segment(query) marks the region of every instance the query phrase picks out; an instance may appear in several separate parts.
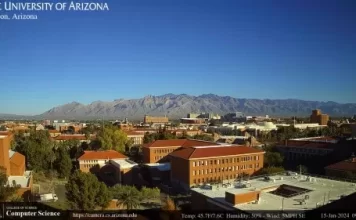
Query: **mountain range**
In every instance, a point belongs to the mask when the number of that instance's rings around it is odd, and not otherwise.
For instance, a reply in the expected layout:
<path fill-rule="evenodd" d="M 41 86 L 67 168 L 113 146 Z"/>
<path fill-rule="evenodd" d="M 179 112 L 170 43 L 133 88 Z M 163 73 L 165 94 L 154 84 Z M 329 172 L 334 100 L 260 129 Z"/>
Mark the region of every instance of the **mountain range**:
<path fill-rule="evenodd" d="M 202 112 L 217 113 L 221 115 L 233 112 L 242 112 L 249 115 L 266 115 L 283 117 L 286 116 L 310 116 L 312 109 L 321 109 L 323 113 L 333 116 L 351 116 L 356 114 L 356 103 L 351 103 L 343 104 L 332 102 L 309 101 L 293 99 L 276 100 L 266 99 L 251 99 L 235 98 L 228 96 L 220 96 L 212 94 L 206 94 L 198 96 L 193 96 L 185 94 L 176 95 L 174 94 L 166 94 L 159 96 L 153 96 L 149 95 L 139 99 L 118 99 L 111 102 L 97 101 L 87 105 L 75 102 L 55 107 L 41 114 L 36 116 L 36 118 L 58 119 L 84 119 L 103 118 L 107 119 L 122 118 L 126 117 L 132 120 L 142 119 L 144 115 L 158 116 L 162 116 L 166 115 L 171 118 L 179 118 L 184 117 L 189 113 L 198 113 Z"/>

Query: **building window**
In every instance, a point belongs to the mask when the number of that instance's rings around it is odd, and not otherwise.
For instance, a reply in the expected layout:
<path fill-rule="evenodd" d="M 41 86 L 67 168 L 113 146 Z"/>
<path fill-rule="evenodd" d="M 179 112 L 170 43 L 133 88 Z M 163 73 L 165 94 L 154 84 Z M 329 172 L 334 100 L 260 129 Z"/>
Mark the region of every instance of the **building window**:
<path fill-rule="evenodd" d="M 219 160 L 217 160 L 217 164 L 219 164 Z"/>
<path fill-rule="evenodd" d="M 230 158 L 230 163 L 232 163 L 232 158 Z"/>
<path fill-rule="evenodd" d="M 239 158 L 236 158 L 238 163 L 239 163 L 240 159 L 239 161 Z"/>
<path fill-rule="evenodd" d="M 214 164 L 213 163 L 213 160 L 210 160 L 210 165 Z"/>
<path fill-rule="evenodd" d="M 193 176 L 195 176 L 195 171 L 193 171 Z"/>
<path fill-rule="evenodd" d="M 195 162 L 193 162 L 193 167 L 195 167 Z"/>
<path fill-rule="evenodd" d="M 217 164 L 217 160 L 214 160 L 214 164 L 216 165 Z"/>
<path fill-rule="evenodd" d="M 193 183 L 196 184 L 196 179 L 195 180 L 194 178 Z"/>
<path fill-rule="evenodd" d="M 209 173 L 208 172 L 207 168 L 205 171 L 205 174 Z"/>
<path fill-rule="evenodd" d="M 209 169 L 209 173 L 212 173 L 212 169 Z"/>

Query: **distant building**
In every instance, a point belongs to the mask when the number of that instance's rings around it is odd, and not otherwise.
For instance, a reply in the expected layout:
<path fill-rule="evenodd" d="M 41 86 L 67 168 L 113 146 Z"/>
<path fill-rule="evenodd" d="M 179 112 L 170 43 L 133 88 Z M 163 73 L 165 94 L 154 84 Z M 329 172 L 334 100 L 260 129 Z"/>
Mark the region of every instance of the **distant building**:
<path fill-rule="evenodd" d="M 311 115 L 310 118 L 310 122 L 313 123 L 318 123 L 320 125 L 327 125 L 327 124 L 329 120 L 329 116 L 327 114 L 323 114 L 322 115 L 321 110 L 317 109 L 315 110 L 313 110 Z"/>
<path fill-rule="evenodd" d="M 311 159 L 315 156 L 325 156 L 331 154 L 334 150 L 334 146 L 339 142 L 336 139 L 328 137 L 316 137 L 312 138 L 303 138 L 286 140 L 282 142 L 276 146 L 279 151 L 283 154 L 286 159 L 291 161 L 295 160 L 304 159 Z"/>
<path fill-rule="evenodd" d="M 96 137 L 93 135 L 91 135 L 88 139 L 85 135 L 79 134 L 70 135 L 66 134 L 62 134 L 58 136 L 55 136 L 53 139 L 58 142 L 66 141 L 71 140 L 76 140 L 80 142 L 89 142 Z"/>
<path fill-rule="evenodd" d="M 218 114 L 212 113 L 189 113 L 188 115 L 187 113 L 187 118 L 198 118 L 213 119 L 219 119 L 222 117 Z"/>
<path fill-rule="evenodd" d="M 143 143 L 144 136 L 145 134 L 141 132 L 133 131 L 126 131 L 127 137 L 133 141 L 133 145 L 142 145 Z"/>
<path fill-rule="evenodd" d="M 157 123 L 168 123 L 169 121 L 168 117 L 164 116 L 165 117 L 157 117 L 145 115 L 144 118 L 144 124 Z"/>
<path fill-rule="evenodd" d="M 207 121 L 203 118 L 181 118 L 180 121 L 180 123 L 185 124 L 199 125 L 207 123 L 205 122 Z"/>

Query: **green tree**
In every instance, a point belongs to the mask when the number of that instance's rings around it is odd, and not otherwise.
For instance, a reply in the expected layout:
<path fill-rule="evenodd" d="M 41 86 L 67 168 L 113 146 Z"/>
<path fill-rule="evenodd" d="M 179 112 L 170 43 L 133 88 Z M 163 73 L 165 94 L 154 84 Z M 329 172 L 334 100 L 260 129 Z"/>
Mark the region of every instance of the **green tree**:
<path fill-rule="evenodd" d="M 49 167 L 51 167 L 55 159 L 54 150 L 53 152 L 54 143 L 51 139 L 47 131 L 39 131 L 31 130 L 28 135 L 25 136 L 22 132 L 15 134 L 15 150 L 22 154 L 26 157 L 26 161 L 29 169 L 36 171 L 43 170 L 48 170 Z"/>
<path fill-rule="evenodd" d="M 2 167 L 0 167 L 0 202 L 14 201 L 14 198 L 16 198 L 16 193 L 19 188 L 19 186 L 14 181 L 11 185 L 9 184 L 8 183 L 8 177 L 4 168 Z"/>
<path fill-rule="evenodd" d="M 103 130 L 99 132 L 97 136 L 97 140 L 100 146 L 100 149 L 105 150 L 115 150 L 121 152 L 125 152 L 125 148 L 127 143 L 129 143 L 129 139 L 127 138 L 127 134 L 123 131 L 113 126 L 108 126 L 101 129 Z"/>
<path fill-rule="evenodd" d="M 255 175 L 268 175 L 278 173 L 284 172 L 286 170 L 282 167 L 266 167 L 264 168 L 263 168 L 255 173 Z"/>
<path fill-rule="evenodd" d="M 200 134 L 200 135 L 198 134 L 193 137 L 193 138 L 198 140 L 209 141 L 214 141 L 214 139 L 212 135 Z"/>
<path fill-rule="evenodd" d="M 62 148 L 60 148 L 57 150 L 56 163 L 56 168 L 60 178 L 66 178 L 70 175 L 72 168 L 72 162 L 69 153 L 66 149 Z"/>
<path fill-rule="evenodd" d="M 135 187 L 131 186 L 127 186 L 115 185 L 112 189 L 113 198 L 118 200 L 117 205 L 119 207 L 123 207 L 127 209 L 127 210 L 139 208 L 141 200 L 142 196 L 139 190 Z"/>
<path fill-rule="evenodd" d="M 111 194 L 110 192 L 104 183 L 98 181 L 97 177 L 90 173 L 84 173 L 77 170 L 70 177 L 65 187 L 66 191 L 67 200 L 70 207 L 75 210 L 93 210 L 98 207 L 104 208 L 107 207 L 111 199 Z"/>
<path fill-rule="evenodd" d="M 264 166 L 267 167 L 277 167 L 282 165 L 284 159 L 282 155 L 280 153 L 276 152 L 268 152 L 268 150 L 265 154 L 264 159 Z"/>
<path fill-rule="evenodd" d="M 156 134 L 151 134 L 148 132 L 146 132 L 144 136 L 143 142 L 146 144 L 151 143 L 156 140 Z"/>
<path fill-rule="evenodd" d="M 147 200 L 156 199 L 160 197 L 160 190 L 157 188 L 152 188 L 142 187 L 141 191 L 140 189 L 141 196 L 141 200 Z"/>
<path fill-rule="evenodd" d="M 6 127 L 3 125 L 0 126 L 0 131 L 7 131 Z"/>

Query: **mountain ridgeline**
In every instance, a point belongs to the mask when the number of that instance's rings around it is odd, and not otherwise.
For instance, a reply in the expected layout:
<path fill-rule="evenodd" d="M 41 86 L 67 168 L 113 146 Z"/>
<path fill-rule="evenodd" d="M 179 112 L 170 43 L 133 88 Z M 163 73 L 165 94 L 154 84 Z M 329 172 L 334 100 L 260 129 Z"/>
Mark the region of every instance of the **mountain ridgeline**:
<path fill-rule="evenodd" d="M 212 94 L 208 94 L 197 96 L 192 96 L 184 94 L 176 95 L 170 94 L 159 96 L 149 96 L 139 99 L 129 99 L 131 100 L 120 99 L 109 102 L 97 101 L 87 105 L 76 102 L 74 102 L 53 108 L 36 117 L 52 119 L 78 119 L 101 118 L 109 119 L 126 117 L 132 120 L 142 119 L 145 114 L 155 116 L 162 116 L 166 115 L 171 118 L 178 118 L 185 117 L 187 113 L 196 112 L 209 112 L 221 114 L 221 115 L 232 112 L 243 112 L 250 115 L 267 115 L 284 117 L 285 116 L 306 116 L 310 115 L 312 110 L 317 108 L 322 110 L 322 112 L 333 116 L 351 116 L 356 114 L 356 103 L 344 104 L 333 102 L 308 101 L 292 99 L 278 100 L 274 100 L 266 99 L 262 100 L 258 99 L 242 99 L 225 96 L 220 96 Z"/>

